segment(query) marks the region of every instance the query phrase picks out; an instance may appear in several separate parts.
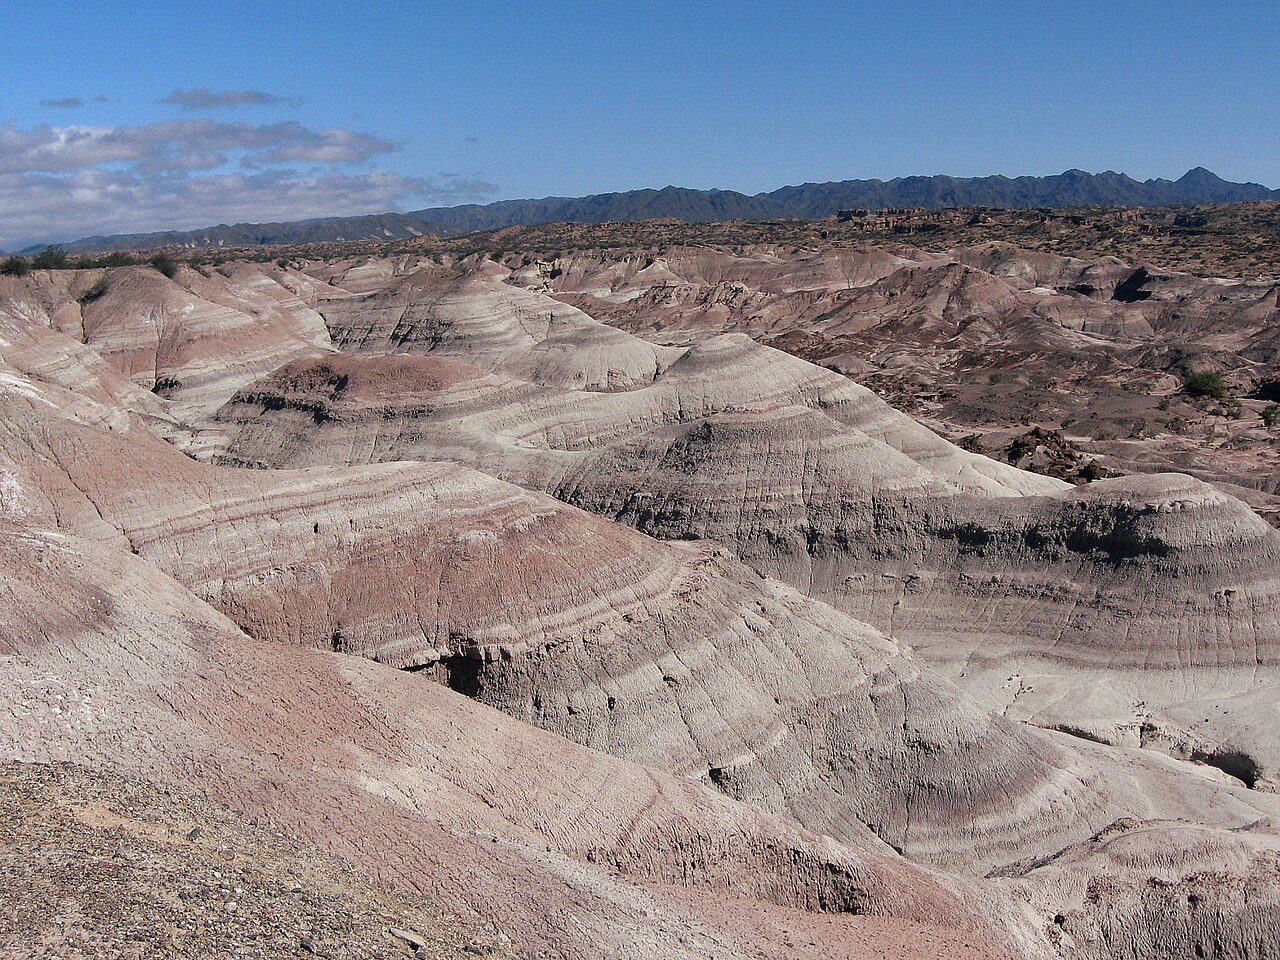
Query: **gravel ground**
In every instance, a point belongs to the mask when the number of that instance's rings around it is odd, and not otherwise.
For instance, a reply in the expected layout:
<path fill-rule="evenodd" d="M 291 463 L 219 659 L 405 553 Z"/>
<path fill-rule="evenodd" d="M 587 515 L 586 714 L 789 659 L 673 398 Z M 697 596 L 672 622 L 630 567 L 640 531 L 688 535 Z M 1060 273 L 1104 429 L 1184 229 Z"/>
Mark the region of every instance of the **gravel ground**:
<path fill-rule="evenodd" d="M 515 957 L 521 955 L 498 929 L 470 925 L 361 876 L 340 859 L 203 799 L 197 794 L 65 764 L 53 766 L 0 763 L 0 956 L 11 958 L 257 958 L 280 957 L 391 958 Z"/>

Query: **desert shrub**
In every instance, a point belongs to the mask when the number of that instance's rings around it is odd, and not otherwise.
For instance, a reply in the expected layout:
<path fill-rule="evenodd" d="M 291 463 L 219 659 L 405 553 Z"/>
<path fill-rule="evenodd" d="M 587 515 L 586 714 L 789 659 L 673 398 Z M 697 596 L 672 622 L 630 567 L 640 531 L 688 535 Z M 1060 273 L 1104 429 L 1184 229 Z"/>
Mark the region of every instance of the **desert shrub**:
<path fill-rule="evenodd" d="M 1227 396 L 1227 388 L 1221 373 L 1210 371 L 1194 371 L 1186 374 L 1183 381 L 1183 389 L 1188 395 L 1196 397 L 1207 397 L 1220 400 Z"/>
<path fill-rule="evenodd" d="M 89 303 L 105 294 L 109 287 L 109 281 L 107 276 L 103 275 L 88 288 L 78 299 L 81 304 Z"/>
<path fill-rule="evenodd" d="M 177 262 L 166 253 L 160 253 L 153 256 L 148 263 L 166 277 L 171 279 L 175 277 L 178 267 Z"/>
<path fill-rule="evenodd" d="M 36 269 L 47 269 L 51 270 L 66 269 L 69 265 L 69 258 L 65 247 L 55 245 L 46 247 L 32 259 L 32 267 Z"/>
<path fill-rule="evenodd" d="M 134 256 L 120 251 L 114 251 L 97 258 L 96 265 L 102 267 L 119 267 L 135 265 L 139 262 Z"/>
<path fill-rule="evenodd" d="M 1264 423 L 1269 429 L 1274 427 L 1280 419 L 1280 404 L 1273 403 L 1265 407 L 1261 412 L 1261 417 Z"/>
<path fill-rule="evenodd" d="M 0 265 L 0 274 L 14 276 L 24 276 L 29 273 L 31 268 L 28 262 L 24 258 L 14 255 L 5 259 Z"/>

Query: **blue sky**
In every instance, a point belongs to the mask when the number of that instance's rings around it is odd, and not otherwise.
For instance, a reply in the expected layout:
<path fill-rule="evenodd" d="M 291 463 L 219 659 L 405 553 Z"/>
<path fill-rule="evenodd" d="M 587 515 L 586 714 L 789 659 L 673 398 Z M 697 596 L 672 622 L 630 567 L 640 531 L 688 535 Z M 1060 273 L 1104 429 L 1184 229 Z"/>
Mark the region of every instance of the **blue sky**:
<path fill-rule="evenodd" d="M 528 196 L 567 195 L 673 184 L 757 192 L 790 183 L 917 174 L 1051 174 L 1072 167 L 1172 177 L 1201 164 L 1228 178 L 1280 186 L 1280 69 L 1276 68 L 1280 15 L 1273 3 L 1158 2 L 740 2 L 306 3 L 63 2 L 39 8 L 11 0 L 10 28 L 0 43 L 0 248 L 96 233 L 191 227 L 225 221 L 291 219 Z"/>

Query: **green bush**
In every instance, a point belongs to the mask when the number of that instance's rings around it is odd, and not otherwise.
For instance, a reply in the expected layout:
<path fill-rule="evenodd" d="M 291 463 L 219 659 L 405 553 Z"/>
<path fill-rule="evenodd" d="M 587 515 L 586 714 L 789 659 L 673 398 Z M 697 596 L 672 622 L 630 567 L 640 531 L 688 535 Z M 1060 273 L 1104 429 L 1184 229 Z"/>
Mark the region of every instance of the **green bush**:
<path fill-rule="evenodd" d="M 29 273 L 31 268 L 28 262 L 23 258 L 15 255 L 11 255 L 0 264 L 0 274 L 14 276 L 24 276 Z"/>
<path fill-rule="evenodd" d="M 136 265 L 139 261 L 131 255 L 120 251 L 114 251 L 98 258 L 95 265 L 102 267 L 119 267 Z"/>
<path fill-rule="evenodd" d="M 166 253 L 159 253 L 152 257 L 149 262 L 156 269 L 166 277 L 171 279 L 175 277 L 178 267 L 178 263 Z"/>
<path fill-rule="evenodd" d="M 1269 429 L 1274 427 L 1277 422 L 1280 421 L 1280 404 L 1271 403 L 1261 411 L 1261 417 L 1264 423 Z"/>
<path fill-rule="evenodd" d="M 108 276 L 104 275 L 96 281 L 82 294 L 78 297 L 78 301 L 82 304 L 90 302 L 100 297 L 105 294 L 109 287 Z"/>
<path fill-rule="evenodd" d="M 69 257 L 64 247 L 56 245 L 46 247 L 32 259 L 32 268 L 55 270 L 69 268 Z"/>
<path fill-rule="evenodd" d="M 1227 387 L 1221 373 L 1209 371 L 1193 371 L 1185 375 L 1183 382 L 1184 391 L 1189 395 L 1195 397 L 1208 397 L 1213 399 L 1222 400 L 1227 396 Z"/>

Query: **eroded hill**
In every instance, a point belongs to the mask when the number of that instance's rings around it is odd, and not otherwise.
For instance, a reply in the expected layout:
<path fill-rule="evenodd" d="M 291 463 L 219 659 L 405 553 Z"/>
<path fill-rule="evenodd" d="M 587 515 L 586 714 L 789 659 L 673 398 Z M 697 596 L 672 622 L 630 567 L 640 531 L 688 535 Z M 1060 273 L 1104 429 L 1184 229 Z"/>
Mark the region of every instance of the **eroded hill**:
<path fill-rule="evenodd" d="M 0 655 L 0 750 L 13 760 L 63 761 L 194 788 L 347 859 L 361 870 L 470 923 L 497 923 L 515 944 L 565 957 L 1252 956 L 1275 952 L 1280 904 L 1275 689 L 1280 622 L 1280 535 L 1222 487 L 1167 472 L 1105 479 L 1078 487 L 955 446 L 841 373 L 761 344 L 807 324 L 848 354 L 905 349 L 943 379 L 962 343 L 1038 337 L 1070 357 L 1089 341 L 1127 370 L 1148 369 L 1112 345 L 1147 342 L 1160 324 L 1266 346 L 1268 293 L 1248 287 L 1223 300 L 1178 277 L 1145 298 L 1114 300 L 1129 274 L 1112 265 L 1046 261 L 1021 280 L 975 254 L 927 255 L 907 248 L 863 254 L 696 250 L 665 256 L 437 260 L 421 257 L 161 273 L 143 266 L 115 270 L 92 298 L 99 272 L 39 272 L 0 289 Z M 1188 289 L 1181 319 L 1131 312 L 1173 289 Z M 1114 284 L 1110 301 L 1063 289 L 1085 278 Z M 1237 382 L 1270 363 L 1237 345 Z"/>

